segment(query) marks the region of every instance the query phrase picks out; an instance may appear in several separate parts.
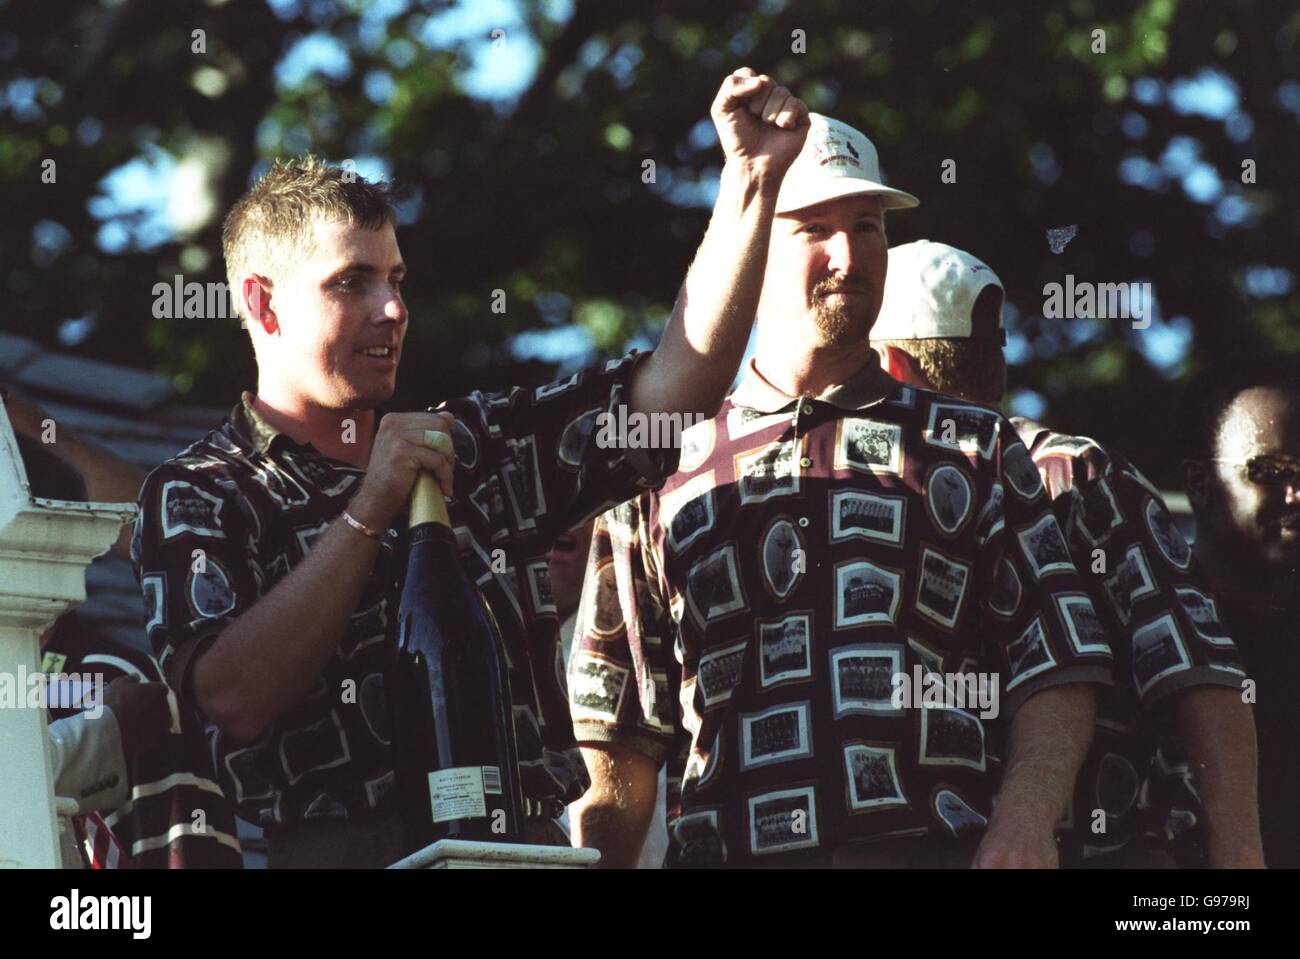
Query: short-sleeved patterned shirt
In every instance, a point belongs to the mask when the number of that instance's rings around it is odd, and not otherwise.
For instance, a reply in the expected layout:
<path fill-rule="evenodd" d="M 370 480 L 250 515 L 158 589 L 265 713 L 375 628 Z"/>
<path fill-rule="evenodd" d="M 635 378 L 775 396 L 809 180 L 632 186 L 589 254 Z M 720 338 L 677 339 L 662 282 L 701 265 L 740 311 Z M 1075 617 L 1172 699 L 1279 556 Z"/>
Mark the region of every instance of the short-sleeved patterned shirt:
<path fill-rule="evenodd" d="M 632 355 L 537 388 L 451 400 L 442 407 L 455 415 L 455 491 L 447 503 L 464 568 L 500 624 L 508 654 L 523 790 L 530 808 L 558 808 L 586 789 L 586 770 L 572 739 L 561 675 L 557 677 L 558 630 L 545 557 L 556 535 L 654 484 L 675 467 L 676 450 L 605 450 L 595 442 L 597 415 L 625 405 L 629 373 L 642 356 Z M 194 653 L 255 604 L 295 567 L 355 494 L 365 473 L 274 431 L 252 410 L 247 395 L 221 427 L 150 474 L 142 489 L 133 552 L 144 593 L 151 644 L 171 683 L 183 691 Z M 398 563 L 383 549 L 337 650 L 303 700 L 285 712 L 255 741 L 241 745 L 212 723 L 208 727 L 218 778 L 246 819 L 270 826 L 317 818 L 349 819 L 386 807 L 394 778 L 385 679 L 390 650 L 385 640 Z"/>
<path fill-rule="evenodd" d="M 1076 564 L 1113 646 L 1117 683 L 1099 696 L 1096 732 L 1061 833 L 1064 861 L 1077 861 L 1118 849 L 1143 832 L 1164 839 L 1172 823 L 1190 827 L 1191 807 L 1169 788 L 1173 778 L 1152 768 L 1158 742 L 1175 738 L 1174 720 L 1158 707 L 1170 694 L 1187 687 L 1210 685 L 1240 689 L 1246 673 L 1202 572 L 1157 489 L 1126 458 L 1086 437 L 1061 435 L 1028 421 L 1014 420 L 1045 483 Z M 1165 755 L 1178 753 L 1171 743 Z"/>
<path fill-rule="evenodd" d="M 1111 683 L 1112 662 L 1037 471 L 1011 425 L 997 411 L 897 383 L 873 364 L 818 398 L 786 396 L 752 368 L 717 416 L 684 432 L 680 469 L 657 494 L 645 494 L 598 520 L 569 675 L 571 710 L 578 742 L 619 742 L 663 763 L 690 737 L 677 791 L 670 789 L 670 864 L 740 862 L 774 853 L 814 849 L 891 836 L 966 836 L 986 825 L 995 778 L 993 727 L 973 702 L 966 708 L 911 708 L 922 694 L 895 706 L 895 676 L 991 673 L 1004 717 L 1035 693 L 1058 683 Z"/>

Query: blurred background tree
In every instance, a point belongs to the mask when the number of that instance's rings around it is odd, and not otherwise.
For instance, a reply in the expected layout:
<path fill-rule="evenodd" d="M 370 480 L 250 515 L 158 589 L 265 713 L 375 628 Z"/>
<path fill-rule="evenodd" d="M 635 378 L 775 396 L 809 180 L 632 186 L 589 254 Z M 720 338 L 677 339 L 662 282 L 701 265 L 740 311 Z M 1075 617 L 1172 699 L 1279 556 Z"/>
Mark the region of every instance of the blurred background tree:
<path fill-rule="evenodd" d="M 707 110 L 722 76 L 742 63 L 771 74 L 819 110 L 864 129 L 877 145 L 888 181 L 921 196 L 922 207 L 889 218 L 891 244 L 927 237 L 973 250 L 1007 283 L 1011 388 L 1006 408 L 1111 440 L 1166 484 L 1175 480 L 1176 383 L 1231 347 L 1300 354 L 1294 251 L 1300 238 L 1300 84 L 1296 79 L 1300 11 L 1287 3 L 1065 0 L 1012 5 L 931 0 L 876 2 L 501 0 L 451 4 L 420 0 L 10 0 L 0 3 L 0 258 L 6 330 L 62 350 L 165 373 L 189 402 L 225 405 L 256 380 L 250 351 L 236 320 L 155 318 L 154 283 L 224 281 L 219 239 L 221 215 L 271 158 L 308 151 L 396 181 L 402 196 L 399 241 L 412 272 L 405 288 L 413 319 L 396 405 L 412 407 L 475 389 L 539 381 L 599 356 L 654 343 L 709 216 L 720 157 Z M 1151 327 L 1135 331 L 1128 320 L 1045 319 L 1043 286 L 1072 274 L 1078 282 L 1152 282 L 1158 303 Z M 1078 236 L 1058 255 L 1049 250 L 1045 230 L 1075 224 Z M 55 160 L 56 182 L 42 182 L 45 159 Z"/>

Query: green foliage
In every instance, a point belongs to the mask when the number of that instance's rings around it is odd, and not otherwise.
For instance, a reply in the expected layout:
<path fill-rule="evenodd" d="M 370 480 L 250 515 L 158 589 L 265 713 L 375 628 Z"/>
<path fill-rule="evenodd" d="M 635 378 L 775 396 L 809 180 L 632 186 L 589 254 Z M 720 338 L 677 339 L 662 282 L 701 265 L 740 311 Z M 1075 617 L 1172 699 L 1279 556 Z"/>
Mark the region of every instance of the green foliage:
<path fill-rule="evenodd" d="M 424 32 L 448 7 L 433 0 L 392 3 L 392 18 L 378 22 L 360 0 L 268 5 L 258 0 L 188 4 L 68 2 L 0 5 L 0 85 L 9 90 L 0 114 L 0 186 L 6 199 L 0 238 L 7 308 L 4 328 L 56 347 L 60 320 L 90 315 L 97 324 L 82 353 L 169 373 L 193 401 L 224 404 L 255 380 L 245 334 L 235 321 L 153 319 L 151 285 L 179 273 L 199 282 L 222 280 L 219 220 L 261 161 L 309 149 L 331 159 L 382 156 L 416 212 L 398 235 L 412 274 L 406 286 L 413 319 L 398 402 L 414 406 L 464 391 L 540 379 L 554 368 L 511 358 L 508 341 L 519 332 L 553 329 L 537 297 L 561 292 L 571 307 L 559 322 L 578 324 L 603 353 L 661 325 L 707 221 L 707 189 L 720 161 L 715 142 L 693 135 L 726 72 L 744 63 L 773 74 L 818 108 L 862 127 L 877 144 L 888 180 L 921 196 L 923 206 L 888 218 L 892 244 L 927 237 L 970 249 L 1000 272 L 1018 316 L 1011 333 L 1031 346 L 1030 362 L 1012 367 L 1012 386 L 1043 394 L 1054 426 L 1102 435 L 1168 482 L 1177 454 L 1145 427 L 1178 415 L 1172 384 L 1138 350 L 1150 333 L 1107 320 L 1091 338 L 1041 319 L 1042 287 L 1069 274 L 1095 282 L 1153 281 L 1163 317 L 1188 316 L 1196 337 L 1190 357 L 1167 375 L 1184 375 L 1230 346 L 1300 351 L 1300 310 L 1294 295 L 1252 295 L 1239 284 L 1243 269 L 1295 262 L 1299 115 L 1278 94 L 1296 75 L 1297 17 L 1283 4 L 1047 0 L 1034 4 L 962 4 L 925 0 L 870 4 L 829 0 L 632 4 L 574 0 L 570 17 L 552 18 L 557 3 L 521 3 L 506 38 L 533 42 L 540 56 L 529 86 L 516 101 L 496 104 L 468 94 L 465 77 L 491 41 L 479 35 L 434 50 Z M 94 203 L 104 176 L 151 149 L 194 167 L 214 202 L 204 221 L 149 248 L 104 252 Z M 1168 173 L 1155 188 L 1128 183 L 1118 173 L 1124 158 L 1160 159 L 1178 137 L 1189 138 L 1249 216 L 1227 226 Z M 1254 128 L 1234 141 L 1224 120 L 1135 99 L 1134 83 L 1192 77 L 1207 66 L 1232 79 Z M 347 54 L 340 70 L 282 84 L 274 69 L 296 41 L 315 32 L 335 38 Z M 61 225 L 71 240 L 56 250 L 35 248 L 32 233 L 43 220 Z M 1079 235 L 1060 256 L 1049 252 L 1043 231 L 1075 222 Z M 12 81 L 32 82 L 29 108 L 15 111 Z M 39 181 L 44 158 L 58 160 L 58 184 Z M 1258 184 L 1240 183 L 1241 162 L 1258 163 Z M 944 159 L 957 161 L 957 183 L 939 181 Z M 507 291 L 506 314 L 489 309 L 496 288 Z M 192 53 L 193 30 L 206 30 L 206 54 Z M 656 161 L 656 183 L 641 181 L 645 159 Z M 1096 29 L 1105 30 L 1106 53 L 1091 52 Z M 796 28 L 806 35 L 806 53 L 791 52 Z M 486 56 L 521 56 L 508 42 Z"/>

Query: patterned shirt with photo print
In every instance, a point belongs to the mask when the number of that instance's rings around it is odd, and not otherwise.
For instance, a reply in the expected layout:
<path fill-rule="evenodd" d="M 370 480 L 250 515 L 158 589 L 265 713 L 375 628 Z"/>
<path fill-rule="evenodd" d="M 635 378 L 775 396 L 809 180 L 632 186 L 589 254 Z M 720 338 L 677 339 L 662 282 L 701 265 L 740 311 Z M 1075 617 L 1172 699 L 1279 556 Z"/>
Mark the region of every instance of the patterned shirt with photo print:
<path fill-rule="evenodd" d="M 549 548 L 558 534 L 662 481 L 676 466 L 677 450 L 603 449 L 595 442 L 597 414 L 625 405 L 629 373 L 647 354 L 632 354 L 541 387 L 448 400 L 442 407 L 455 415 L 455 495 L 447 503 L 464 569 L 500 625 L 509 657 L 522 786 L 529 807 L 556 811 L 583 793 L 587 783 L 585 765 L 572 739 L 567 700 L 554 664 L 562 654 L 547 562 Z M 146 603 L 149 639 L 169 682 L 183 695 L 194 654 L 267 593 L 303 559 L 317 537 L 343 512 L 365 474 L 275 431 L 253 411 L 247 394 L 221 427 L 150 474 L 142 489 L 133 552 Z M 393 772 L 385 678 L 389 616 L 401 565 L 393 550 L 383 549 L 338 648 L 302 701 L 286 711 L 253 743 L 239 744 L 213 723 L 207 724 L 220 783 L 247 820 L 268 827 L 319 818 L 347 819 L 390 808 Z"/>
<path fill-rule="evenodd" d="M 1098 637 L 1088 642 L 1111 643 L 1117 683 L 1099 696 L 1096 731 L 1060 835 L 1063 864 L 1076 863 L 1118 850 L 1138 836 L 1171 842 L 1171 853 L 1192 861 L 1200 857 L 1199 806 L 1169 704 L 1169 694 L 1194 686 L 1220 686 L 1240 690 L 1247 675 L 1206 580 L 1158 490 L 1129 460 L 1087 437 L 1063 435 L 1027 420 L 1013 419 L 1044 481 L 1073 557 L 1099 618 L 1088 627 Z"/>
<path fill-rule="evenodd" d="M 997 777 L 996 721 L 981 717 L 979 705 L 947 709 L 894 706 L 895 677 L 939 673 L 989 676 L 1005 719 L 1030 696 L 1057 683 L 1112 683 L 1112 659 L 1106 644 L 1087 644 L 1080 624 L 1095 618 L 1036 469 L 1010 423 L 994 410 L 899 384 L 873 365 L 817 398 L 788 396 L 764 381 L 752 366 L 717 416 L 684 432 L 679 471 L 662 488 L 607 512 L 597 523 L 568 677 L 577 741 L 622 743 L 669 767 L 669 864 L 728 863 L 885 837 L 970 837 L 986 825 Z"/>

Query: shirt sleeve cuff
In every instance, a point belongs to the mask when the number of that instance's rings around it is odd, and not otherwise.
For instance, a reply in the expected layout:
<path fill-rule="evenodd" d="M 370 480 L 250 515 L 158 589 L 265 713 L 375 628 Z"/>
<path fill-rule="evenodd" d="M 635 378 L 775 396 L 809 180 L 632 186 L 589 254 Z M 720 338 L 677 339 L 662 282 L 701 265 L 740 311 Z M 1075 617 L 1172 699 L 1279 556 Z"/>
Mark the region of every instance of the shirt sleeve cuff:
<path fill-rule="evenodd" d="M 641 485 L 647 488 L 657 488 L 676 472 L 680 457 L 680 448 L 657 449 L 630 447 L 625 450 L 624 456 L 627 462 L 641 478 Z M 622 386 L 626 403 L 630 403 L 632 378 L 635 370 L 653 355 L 655 351 L 637 352 L 623 376 Z"/>
<path fill-rule="evenodd" d="M 630 732 L 614 727 L 598 723 L 583 722 L 574 724 L 574 736 L 579 745 L 593 744 L 615 744 L 629 748 L 647 757 L 658 766 L 662 766 L 666 761 L 670 752 L 670 744 L 651 736 Z"/>
<path fill-rule="evenodd" d="M 1177 672 L 1154 685 L 1142 698 L 1142 706 L 1143 710 L 1163 709 L 1169 705 L 1168 701 L 1173 694 L 1189 688 L 1204 686 L 1222 687 L 1240 691 L 1246 678 L 1244 671 L 1239 674 L 1207 666 L 1197 666 Z"/>
<path fill-rule="evenodd" d="M 172 649 L 171 653 L 162 664 L 165 681 L 176 693 L 178 700 L 191 706 L 202 716 L 203 714 L 193 695 L 193 670 L 198 658 L 212 645 L 219 633 L 229 623 L 223 623 L 208 630 L 188 638 Z"/>
<path fill-rule="evenodd" d="M 675 472 L 680 452 L 679 450 L 654 450 L 638 448 L 629 448 L 626 453 L 626 460 L 642 480 L 642 484 L 648 488 L 660 486 Z"/>
<path fill-rule="evenodd" d="M 1090 684 L 1114 686 L 1113 672 L 1107 667 L 1098 665 L 1082 665 L 1054 670 L 1030 680 L 1007 696 L 1005 713 L 1008 720 L 1033 695 L 1056 686 L 1074 684 Z"/>

